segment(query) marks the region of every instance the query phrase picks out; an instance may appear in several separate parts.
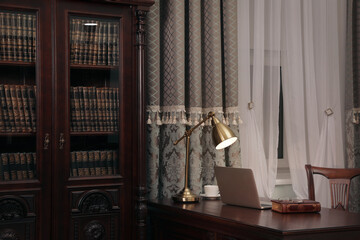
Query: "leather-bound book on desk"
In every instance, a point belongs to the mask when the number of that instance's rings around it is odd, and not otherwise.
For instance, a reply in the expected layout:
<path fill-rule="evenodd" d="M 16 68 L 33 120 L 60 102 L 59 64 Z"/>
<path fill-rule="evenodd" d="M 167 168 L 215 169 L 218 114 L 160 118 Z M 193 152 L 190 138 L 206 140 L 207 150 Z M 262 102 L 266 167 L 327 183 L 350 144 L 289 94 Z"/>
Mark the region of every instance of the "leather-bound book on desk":
<path fill-rule="evenodd" d="M 321 210 L 321 206 L 319 202 L 311 200 L 303 199 L 305 200 L 272 200 L 272 210 L 281 213 L 295 213 L 314 212 L 318 212 Z"/>

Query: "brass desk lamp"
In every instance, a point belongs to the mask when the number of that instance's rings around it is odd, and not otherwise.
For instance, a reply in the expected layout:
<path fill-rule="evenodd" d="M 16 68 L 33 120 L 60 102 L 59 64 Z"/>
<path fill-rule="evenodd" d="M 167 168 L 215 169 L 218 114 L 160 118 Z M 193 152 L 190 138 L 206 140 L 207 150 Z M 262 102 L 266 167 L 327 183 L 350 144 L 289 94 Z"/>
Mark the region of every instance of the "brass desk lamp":
<path fill-rule="evenodd" d="M 186 203 L 195 202 L 199 202 L 199 196 L 192 193 L 188 186 L 188 181 L 189 159 L 189 151 L 190 137 L 193 131 L 203 123 L 211 118 L 211 122 L 213 127 L 213 139 L 216 149 L 219 150 L 227 147 L 234 143 L 237 139 L 237 138 L 230 128 L 225 125 L 218 120 L 215 116 L 215 112 L 209 112 L 206 118 L 201 121 L 196 125 L 190 129 L 185 132 L 183 136 L 173 143 L 174 145 L 178 144 L 182 139 L 186 138 L 186 152 L 185 175 L 185 180 L 184 189 L 174 196 L 172 197 L 173 201 Z"/>

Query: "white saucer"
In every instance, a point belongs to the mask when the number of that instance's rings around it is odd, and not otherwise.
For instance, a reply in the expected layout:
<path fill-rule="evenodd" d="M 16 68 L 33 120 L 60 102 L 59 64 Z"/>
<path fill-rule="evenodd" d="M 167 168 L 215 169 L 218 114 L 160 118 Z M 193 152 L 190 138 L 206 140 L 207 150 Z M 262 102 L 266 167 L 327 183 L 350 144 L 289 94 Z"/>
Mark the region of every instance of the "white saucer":
<path fill-rule="evenodd" d="M 201 193 L 200 196 L 205 199 L 210 200 L 216 200 L 220 198 L 220 194 L 219 194 L 212 196 L 208 196 L 203 193 Z"/>

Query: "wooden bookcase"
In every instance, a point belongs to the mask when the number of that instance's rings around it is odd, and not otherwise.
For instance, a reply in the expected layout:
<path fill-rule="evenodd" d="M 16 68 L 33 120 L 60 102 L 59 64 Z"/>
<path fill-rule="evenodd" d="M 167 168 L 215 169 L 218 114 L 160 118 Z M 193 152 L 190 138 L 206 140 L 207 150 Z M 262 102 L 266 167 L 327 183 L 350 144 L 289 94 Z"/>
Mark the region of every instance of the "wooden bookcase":
<path fill-rule="evenodd" d="M 47 239 L 145 239 L 146 210 L 145 197 L 146 193 L 144 95 L 144 27 L 146 14 L 153 0 L 100 0 L 96 1 L 76 0 L 16 0 L 12 1 L 0 1 L 0 230 L 0 239 Z"/>

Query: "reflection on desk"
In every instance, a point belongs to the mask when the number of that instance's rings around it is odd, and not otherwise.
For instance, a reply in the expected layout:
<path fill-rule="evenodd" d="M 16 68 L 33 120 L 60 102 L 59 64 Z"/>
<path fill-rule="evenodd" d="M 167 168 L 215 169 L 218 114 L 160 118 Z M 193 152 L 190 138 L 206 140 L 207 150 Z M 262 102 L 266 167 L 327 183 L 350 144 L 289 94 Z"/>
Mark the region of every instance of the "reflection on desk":
<path fill-rule="evenodd" d="M 344 212 L 344 211 L 322 208 L 321 213 L 299 213 L 283 214 L 267 210 L 260 210 L 228 205 L 223 204 L 220 200 L 216 201 L 201 201 L 200 203 L 188 204 L 179 204 L 167 199 L 162 200 L 152 200 L 148 202 L 150 221 L 150 226 L 152 239 L 262 239 L 357 239 L 360 234 L 360 214 Z"/>

